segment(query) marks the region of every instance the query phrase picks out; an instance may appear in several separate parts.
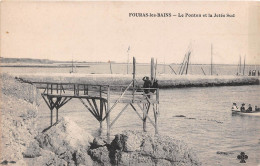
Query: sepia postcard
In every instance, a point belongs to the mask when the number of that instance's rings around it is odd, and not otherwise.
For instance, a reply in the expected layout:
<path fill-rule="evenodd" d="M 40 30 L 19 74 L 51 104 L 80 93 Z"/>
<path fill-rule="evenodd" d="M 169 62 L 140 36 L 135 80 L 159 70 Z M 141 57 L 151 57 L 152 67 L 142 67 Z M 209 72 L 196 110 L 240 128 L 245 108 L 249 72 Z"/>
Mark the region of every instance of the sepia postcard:
<path fill-rule="evenodd" d="M 0 133 L 0 165 L 35 166 L 101 166 L 105 165 L 134 166 L 160 166 L 179 165 L 234 166 L 239 165 L 260 166 L 260 1 L 254 1 L 11 1 L 1 0 L 0 19 L 0 80 L 1 84 L 0 97 L 1 120 Z"/>

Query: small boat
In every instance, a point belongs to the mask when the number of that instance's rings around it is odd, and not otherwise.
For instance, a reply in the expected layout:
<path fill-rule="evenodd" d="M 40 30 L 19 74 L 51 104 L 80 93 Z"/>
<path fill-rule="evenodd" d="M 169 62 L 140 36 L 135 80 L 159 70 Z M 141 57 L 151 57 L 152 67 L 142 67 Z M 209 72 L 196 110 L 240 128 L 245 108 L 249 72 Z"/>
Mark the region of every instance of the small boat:
<path fill-rule="evenodd" d="M 249 112 L 242 112 L 239 110 L 231 110 L 232 112 L 232 114 L 242 115 L 251 116 L 259 116 L 260 118 L 260 110 Z"/>

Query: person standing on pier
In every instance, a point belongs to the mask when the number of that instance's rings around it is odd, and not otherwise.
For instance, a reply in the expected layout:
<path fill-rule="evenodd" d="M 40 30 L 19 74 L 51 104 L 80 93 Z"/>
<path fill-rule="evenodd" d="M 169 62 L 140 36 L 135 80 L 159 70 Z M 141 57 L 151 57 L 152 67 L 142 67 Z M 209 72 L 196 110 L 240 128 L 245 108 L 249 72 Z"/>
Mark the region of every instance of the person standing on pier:
<path fill-rule="evenodd" d="M 144 81 L 143 87 L 144 89 L 144 93 L 147 94 L 151 91 L 150 90 L 149 88 L 151 88 L 151 80 L 150 82 L 149 77 L 145 76 L 145 78 L 144 76 L 142 80 Z M 149 96 L 148 95 L 148 97 L 149 97 Z"/>
<path fill-rule="evenodd" d="M 152 88 L 151 91 L 153 94 L 159 86 L 158 84 L 158 80 L 156 79 L 155 79 L 152 85 L 153 90 Z"/>

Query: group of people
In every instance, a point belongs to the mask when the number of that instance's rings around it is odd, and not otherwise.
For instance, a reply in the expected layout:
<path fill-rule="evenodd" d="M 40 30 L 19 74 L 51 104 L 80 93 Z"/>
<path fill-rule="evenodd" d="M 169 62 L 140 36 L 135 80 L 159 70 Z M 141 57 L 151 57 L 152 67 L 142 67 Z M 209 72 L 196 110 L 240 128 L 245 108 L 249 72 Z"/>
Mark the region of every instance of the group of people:
<path fill-rule="evenodd" d="M 158 80 L 154 79 L 153 82 L 149 79 L 150 78 L 146 76 L 142 79 L 144 82 L 143 86 L 144 90 L 144 93 L 147 94 L 151 92 L 152 93 L 154 93 L 158 87 L 159 86 L 158 84 Z"/>
<path fill-rule="evenodd" d="M 243 112 L 252 112 L 253 110 L 251 104 L 249 104 L 247 109 L 245 108 L 245 104 L 243 103 L 240 108 L 240 111 Z M 233 103 L 232 110 L 239 110 L 239 109 L 236 104 L 237 103 Z M 255 107 L 255 111 L 259 111 L 260 109 L 260 107 L 259 109 L 256 105 Z"/>
<path fill-rule="evenodd" d="M 259 71 L 254 70 L 250 71 L 252 70 L 249 70 L 249 76 L 260 76 L 260 71 L 258 70 Z"/>

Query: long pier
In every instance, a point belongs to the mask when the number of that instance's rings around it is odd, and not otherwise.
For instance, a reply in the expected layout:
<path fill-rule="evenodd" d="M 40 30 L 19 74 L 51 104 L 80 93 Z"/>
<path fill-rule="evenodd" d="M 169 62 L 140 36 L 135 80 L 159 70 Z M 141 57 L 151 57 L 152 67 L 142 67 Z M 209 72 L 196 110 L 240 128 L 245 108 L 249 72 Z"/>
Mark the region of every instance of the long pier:
<path fill-rule="evenodd" d="M 102 124 L 106 119 L 107 129 L 107 135 L 109 140 L 110 135 L 110 131 L 112 127 L 126 109 L 129 107 L 136 113 L 139 118 L 143 123 L 143 131 L 146 131 L 146 123 L 148 119 L 155 129 L 155 133 L 158 133 L 158 124 L 159 102 L 159 88 L 144 88 L 138 84 L 135 78 L 135 59 L 133 59 L 133 78 L 131 82 L 127 85 L 95 85 L 91 84 L 71 83 L 43 82 L 30 82 L 33 84 L 41 91 L 41 95 L 50 110 L 50 126 L 57 123 L 59 118 L 59 109 L 73 99 L 78 99 L 85 107 L 95 118 L 99 122 L 101 130 L 103 126 Z M 110 120 L 110 114 L 115 108 L 118 104 L 124 104 L 123 108 L 117 115 L 114 120 Z M 152 108 L 154 118 L 150 118 L 149 112 Z M 55 109 L 56 111 L 56 122 L 54 123 L 53 116 Z"/>
<path fill-rule="evenodd" d="M 41 82 L 31 82 L 39 89 L 41 89 L 41 95 L 50 110 L 50 125 L 52 126 L 54 123 L 53 118 L 54 110 L 56 110 L 56 122 L 58 122 L 58 117 L 59 109 L 66 104 L 72 99 L 76 99 L 80 100 L 85 107 L 97 120 L 100 124 L 100 128 L 102 128 L 102 123 L 105 119 L 107 123 L 107 135 L 110 136 L 110 130 L 111 128 L 126 109 L 130 106 L 138 116 L 143 122 L 143 130 L 146 131 L 146 120 L 148 119 L 154 127 L 157 134 L 158 131 L 157 115 L 159 111 L 159 88 L 138 88 L 133 86 L 135 81 L 126 86 L 95 85 L 86 84 L 68 83 Z M 116 105 L 121 103 L 125 105 L 122 110 L 118 114 L 114 120 L 110 121 L 110 113 L 115 109 Z M 150 109 L 152 109 L 154 113 L 154 120 L 151 119 L 148 114 Z M 148 89 L 156 92 L 147 94 L 143 91 Z"/>

